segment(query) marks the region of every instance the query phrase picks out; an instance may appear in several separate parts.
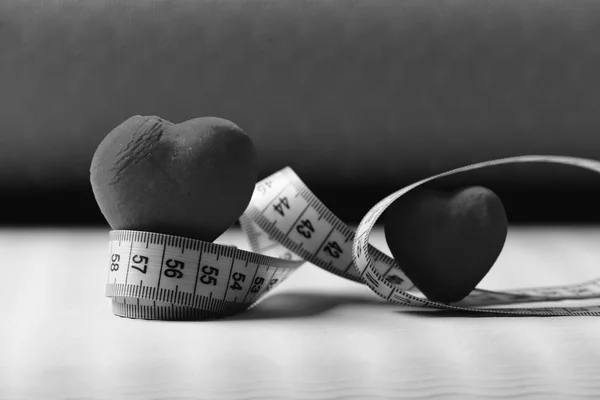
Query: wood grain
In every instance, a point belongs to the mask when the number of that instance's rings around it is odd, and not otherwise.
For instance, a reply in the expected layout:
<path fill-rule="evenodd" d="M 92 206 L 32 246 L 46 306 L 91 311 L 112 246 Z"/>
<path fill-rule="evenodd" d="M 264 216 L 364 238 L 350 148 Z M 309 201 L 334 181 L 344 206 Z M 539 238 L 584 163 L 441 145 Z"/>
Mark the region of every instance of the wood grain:
<path fill-rule="evenodd" d="M 530 398 L 535 399 L 600 398 L 600 319 L 589 317 L 481 317 L 425 312 L 387 304 L 361 285 L 349 282 L 311 266 L 304 266 L 255 308 L 240 316 L 213 322 L 169 322 L 123 319 L 111 315 L 109 299 L 103 296 L 106 274 L 107 230 L 45 230 L 0 230 L 1 279 L 0 302 L 0 399 L 398 399 Z M 598 273 L 600 228 L 531 228 L 511 228 L 507 245 L 496 266 L 481 285 L 487 289 L 573 282 L 590 278 Z M 240 232 L 232 230 L 218 241 L 248 248 Z M 385 251 L 382 233 L 377 230 L 372 241 Z"/>

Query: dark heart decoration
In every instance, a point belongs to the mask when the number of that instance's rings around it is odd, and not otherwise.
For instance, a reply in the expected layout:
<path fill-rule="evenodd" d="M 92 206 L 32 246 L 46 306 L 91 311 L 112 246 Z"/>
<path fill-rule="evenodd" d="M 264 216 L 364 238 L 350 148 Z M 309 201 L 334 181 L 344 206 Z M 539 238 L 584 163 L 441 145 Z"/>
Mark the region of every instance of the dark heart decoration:
<path fill-rule="evenodd" d="M 495 193 L 485 187 L 470 187 L 451 192 L 445 192 L 421 188 L 414 189 L 394 202 L 385 213 L 385 236 L 389 247 L 397 263 L 416 286 L 430 300 L 445 303 L 457 302 L 467 296 L 491 269 L 498 257 L 505 243 L 508 226 L 507 217 L 501 200 Z"/>

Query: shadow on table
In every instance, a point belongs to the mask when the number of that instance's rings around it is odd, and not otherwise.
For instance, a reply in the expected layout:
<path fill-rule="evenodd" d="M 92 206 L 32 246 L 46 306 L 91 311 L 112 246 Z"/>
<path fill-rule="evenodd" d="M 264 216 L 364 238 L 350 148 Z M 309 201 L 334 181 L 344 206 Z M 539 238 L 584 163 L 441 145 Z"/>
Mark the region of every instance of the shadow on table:
<path fill-rule="evenodd" d="M 224 318 L 223 321 L 237 321 L 279 319 L 312 318 L 333 311 L 337 308 L 349 306 L 361 308 L 365 307 L 370 308 L 374 312 L 386 309 L 394 313 L 407 317 L 439 319 L 440 318 L 490 318 L 507 317 L 511 318 L 520 317 L 542 317 L 540 316 L 503 314 L 491 313 L 417 308 L 390 303 L 376 297 L 372 297 L 368 294 L 332 294 L 320 292 L 295 291 L 274 294 L 265 299 L 252 309 Z"/>
<path fill-rule="evenodd" d="M 424 318 L 539 318 L 558 317 L 555 315 L 547 315 L 541 314 L 537 315 L 529 314 L 520 314 L 498 313 L 475 311 L 449 310 L 434 309 L 412 308 L 396 312 L 400 314 Z"/>
<path fill-rule="evenodd" d="M 254 307 L 244 312 L 226 318 L 225 320 L 232 321 L 270 319 L 286 319 L 315 317 L 333 310 L 342 306 L 363 306 L 379 308 L 389 306 L 397 308 L 398 306 L 387 302 L 374 296 L 353 294 L 332 294 L 316 292 L 294 291 L 274 294 L 265 299 Z"/>

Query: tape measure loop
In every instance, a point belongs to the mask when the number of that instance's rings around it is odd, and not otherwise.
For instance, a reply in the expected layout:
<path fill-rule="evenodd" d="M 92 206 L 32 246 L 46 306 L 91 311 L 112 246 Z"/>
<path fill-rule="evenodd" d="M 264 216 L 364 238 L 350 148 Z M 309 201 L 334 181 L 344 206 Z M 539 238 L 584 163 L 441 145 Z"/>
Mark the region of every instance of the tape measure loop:
<path fill-rule="evenodd" d="M 242 312 L 255 305 L 272 289 L 287 278 L 305 262 L 309 262 L 343 278 L 366 284 L 377 294 L 388 301 L 401 305 L 517 316 L 600 315 L 600 307 L 489 308 L 493 306 L 538 301 L 600 298 L 600 278 L 583 283 L 550 288 L 536 288 L 497 292 L 478 289 L 458 304 L 443 304 L 429 301 L 416 291 L 413 284 L 394 260 L 368 243 L 370 234 L 377 220 L 394 201 L 411 190 L 434 179 L 467 171 L 510 163 L 540 162 L 559 163 L 588 169 L 600 173 L 600 163 L 593 160 L 560 156 L 522 156 L 483 162 L 456 169 L 421 180 L 391 194 L 377 203 L 363 218 L 355 231 L 346 225 L 321 202 L 288 166 L 257 183 L 253 196 L 246 211 L 240 218 L 240 225 L 247 236 L 252 252 L 227 246 L 153 232 L 118 230 L 109 233 L 110 253 L 106 294 L 112 301 L 114 315 L 131 318 L 178 320 L 200 320 L 220 318 Z"/>

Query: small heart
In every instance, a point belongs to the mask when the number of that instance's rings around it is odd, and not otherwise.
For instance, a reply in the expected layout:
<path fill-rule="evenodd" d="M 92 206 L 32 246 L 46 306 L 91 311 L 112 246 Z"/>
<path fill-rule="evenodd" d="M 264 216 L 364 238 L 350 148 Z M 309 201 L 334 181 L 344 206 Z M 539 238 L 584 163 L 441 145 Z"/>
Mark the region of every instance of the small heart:
<path fill-rule="evenodd" d="M 490 270 L 498 257 L 505 243 L 508 226 L 506 214 L 500 198 L 492 191 L 483 187 L 469 187 L 451 193 L 422 188 L 414 189 L 398 199 L 386 210 L 384 218 L 384 230 L 387 243 L 397 263 L 420 291 L 430 300 L 445 303 L 457 302 L 467 296 Z"/>
<path fill-rule="evenodd" d="M 197 118 L 178 124 L 174 124 L 155 116 L 133 116 L 112 130 L 100 144 L 95 153 L 90 167 L 90 178 L 94 195 L 102 212 L 112 229 L 144 230 L 194 238 L 206 241 L 212 241 L 222 234 L 245 210 L 253 192 L 257 176 L 257 163 L 255 149 L 249 136 L 240 128 L 228 120 L 212 117 Z"/>

